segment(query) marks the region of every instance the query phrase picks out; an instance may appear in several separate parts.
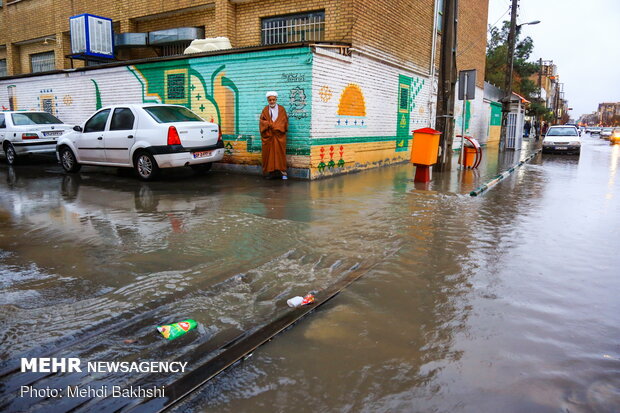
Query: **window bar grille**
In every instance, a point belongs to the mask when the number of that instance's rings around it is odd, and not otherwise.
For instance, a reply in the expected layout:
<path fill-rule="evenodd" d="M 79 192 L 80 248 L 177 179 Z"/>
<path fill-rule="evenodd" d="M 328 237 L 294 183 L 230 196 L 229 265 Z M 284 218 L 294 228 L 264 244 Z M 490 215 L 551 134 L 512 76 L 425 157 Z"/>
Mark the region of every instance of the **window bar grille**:
<path fill-rule="evenodd" d="M 307 16 L 305 17 L 295 17 L 287 19 L 281 19 L 265 22 L 262 30 L 263 34 L 262 36 L 264 44 L 268 45 L 275 44 L 280 44 L 292 42 L 319 41 L 324 39 L 325 23 L 323 16 Z"/>

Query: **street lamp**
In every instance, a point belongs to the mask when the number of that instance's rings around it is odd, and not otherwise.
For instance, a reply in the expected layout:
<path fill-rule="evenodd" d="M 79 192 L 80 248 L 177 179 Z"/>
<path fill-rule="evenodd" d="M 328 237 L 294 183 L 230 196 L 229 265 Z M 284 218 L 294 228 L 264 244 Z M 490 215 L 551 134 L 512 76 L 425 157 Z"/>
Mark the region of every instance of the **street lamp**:
<path fill-rule="evenodd" d="M 507 135 L 507 115 L 510 109 L 510 103 L 512 92 L 512 85 L 514 54 L 516 38 L 518 37 L 521 27 L 525 25 L 532 25 L 539 24 L 540 20 L 537 20 L 517 25 L 516 22 L 516 18 L 517 0 L 513 0 L 512 5 L 510 30 L 508 39 L 507 70 L 505 80 L 505 95 L 503 100 L 502 117 L 502 129 L 500 141 L 500 150 L 505 149 Z"/>

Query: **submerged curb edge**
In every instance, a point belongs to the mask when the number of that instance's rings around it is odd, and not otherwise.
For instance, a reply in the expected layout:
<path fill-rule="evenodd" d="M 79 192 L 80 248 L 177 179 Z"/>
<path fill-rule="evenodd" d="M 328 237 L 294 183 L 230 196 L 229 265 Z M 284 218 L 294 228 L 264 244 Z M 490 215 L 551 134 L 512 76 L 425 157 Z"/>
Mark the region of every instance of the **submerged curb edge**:
<path fill-rule="evenodd" d="M 498 175 L 491 180 L 474 190 L 470 192 L 470 196 L 474 197 L 479 195 L 483 192 L 492 187 L 511 174 L 515 170 L 519 167 L 528 162 L 539 153 L 541 152 L 541 149 L 538 149 L 535 151 L 525 159 L 516 164 L 504 172 Z"/>

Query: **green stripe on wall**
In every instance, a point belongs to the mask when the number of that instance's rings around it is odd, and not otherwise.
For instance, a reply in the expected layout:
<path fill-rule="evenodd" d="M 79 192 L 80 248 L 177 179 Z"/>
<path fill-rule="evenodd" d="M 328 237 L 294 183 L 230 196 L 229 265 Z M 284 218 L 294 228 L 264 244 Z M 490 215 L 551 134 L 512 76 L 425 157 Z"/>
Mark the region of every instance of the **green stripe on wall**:
<path fill-rule="evenodd" d="M 372 136 L 370 137 L 359 137 L 317 138 L 311 139 L 311 146 L 319 146 L 339 144 L 365 143 L 376 142 L 397 141 L 397 136 Z M 411 140 L 411 137 L 408 137 L 407 140 Z"/>

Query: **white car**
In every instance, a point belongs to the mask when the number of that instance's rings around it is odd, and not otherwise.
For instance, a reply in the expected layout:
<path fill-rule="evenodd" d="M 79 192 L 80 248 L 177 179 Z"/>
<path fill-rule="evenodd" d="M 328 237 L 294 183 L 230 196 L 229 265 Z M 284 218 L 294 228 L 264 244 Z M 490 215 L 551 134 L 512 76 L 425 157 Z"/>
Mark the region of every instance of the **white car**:
<path fill-rule="evenodd" d="M 613 130 L 613 128 L 611 127 L 605 127 L 601 130 L 600 134 L 600 138 L 608 140 L 612 134 Z"/>
<path fill-rule="evenodd" d="M 543 140 L 542 145 L 543 153 L 555 152 L 580 154 L 581 142 L 579 134 L 577 130 L 574 126 L 561 126 L 551 126 L 548 130 Z"/>
<path fill-rule="evenodd" d="M 150 104 L 113 105 L 103 108 L 90 117 L 83 125 L 73 127 L 74 131 L 62 136 L 57 143 L 57 156 L 64 169 L 68 172 L 77 172 L 82 165 L 93 165 L 123 167 L 133 167 L 141 180 L 151 180 L 156 178 L 160 168 L 170 168 L 188 166 L 200 172 L 209 170 L 213 162 L 222 160 L 225 151 L 219 126 L 213 123 L 206 122 L 187 108 L 177 105 Z"/>
<path fill-rule="evenodd" d="M 46 153 L 53 154 L 56 149 L 57 138 L 66 132 L 71 130 L 71 125 L 67 125 L 52 115 L 46 112 L 28 111 L 6 111 L 0 113 L 0 142 L 4 151 L 7 162 L 11 165 L 15 164 L 19 159 L 17 158 L 25 155 Z"/>

